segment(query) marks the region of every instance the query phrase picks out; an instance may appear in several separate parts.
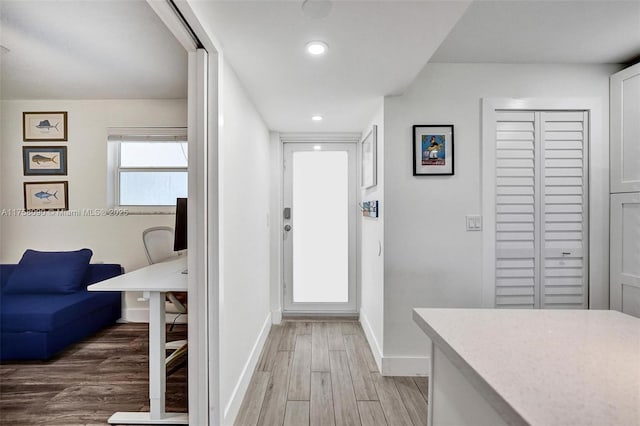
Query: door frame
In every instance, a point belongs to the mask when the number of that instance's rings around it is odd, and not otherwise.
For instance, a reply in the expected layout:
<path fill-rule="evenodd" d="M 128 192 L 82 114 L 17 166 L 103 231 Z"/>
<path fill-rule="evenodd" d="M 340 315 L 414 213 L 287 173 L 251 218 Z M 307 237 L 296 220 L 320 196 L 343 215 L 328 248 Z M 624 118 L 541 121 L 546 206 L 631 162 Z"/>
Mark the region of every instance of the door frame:
<path fill-rule="evenodd" d="M 348 230 L 349 234 L 348 245 L 348 302 L 343 304 L 328 302 L 310 303 L 294 302 L 292 289 L 293 285 L 292 266 L 287 252 L 288 246 L 287 242 L 294 235 L 281 229 L 283 244 L 283 298 L 282 302 L 283 312 L 287 314 L 307 314 L 311 313 L 332 314 L 338 313 L 345 314 L 355 314 L 358 310 L 357 263 L 357 220 L 356 209 L 358 201 L 357 187 L 358 189 L 357 145 L 353 143 L 331 143 L 317 142 L 313 144 L 306 143 L 286 142 L 283 147 L 283 203 L 282 208 L 291 207 L 287 202 L 289 196 L 288 192 L 292 190 L 287 184 L 287 161 L 292 160 L 294 152 L 315 152 L 317 146 L 321 146 L 323 151 L 346 151 L 348 155 Z M 284 291 L 288 286 L 290 291 Z M 291 159 L 287 157 L 291 154 Z M 289 200 L 289 204 L 293 201 Z"/>
<path fill-rule="evenodd" d="M 188 362 L 190 366 L 188 377 L 188 403 L 190 424 L 219 425 L 222 419 L 219 398 L 219 347 L 218 224 L 218 150 L 219 54 L 218 43 L 209 36 L 186 0 L 169 0 L 163 1 L 147 0 L 147 2 L 188 53 L 188 97 L 187 102 L 189 151 L 188 182 L 189 209 L 188 216 L 189 228 L 188 289 L 190 305 L 188 320 L 188 337 L 189 343 Z"/>
<path fill-rule="evenodd" d="M 283 217 L 284 197 L 284 145 L 288 143 L 309 144 L 352 144 L 356 146 L 356 181 L 360 170 L 359 157 L 359 143 L 362 137 L 361 133 L 349 132 L 302 132 L 290 133 L 286 132 L 280 133 L 273 132 L 271 136 L 271 155 L 278 160 L 274 162 L 272 172 L 272 198 L 271 209 L 272 237 L 276 241 L 277 249 L 272 251 L 271 265 L 273 271 L 271 277 L 272 312 L 272 323 L 278 324 L 284 315 L 293 315 L 302 314 L 312 316 L 316 315 L 327 316 L 352 316 L 359 312 L 360 294 L 360 276 L 359 265 L 360 247 L 359 240 L 360 232 L 359 227 L 361 222 L 356 218 L 356 261 L 355 268 L 356 304 L 355 311 L 310 312 L 284 311 L 284 278 L 285 274 L 284 261 Z M 360 202 L 360 195 L 356 186 L 356 202 Z"/>
<path fill-rule="evenodd" d="M 588 112 L 588 143 L 586 147 L 589 153 L 588 162 L 588 192 L 587 208 L 589 217 L 587 238 L 588 278 L 589 296 L 588 308 L 593 309 L 608 309 L 609 301 L 609 140 L 604 131 L 602 101 L 598 98 L 482 98 L 482 115 L 481 164 L 482 176 L 481 183 L 483 226 L 483 245 L 482 306 L 486 308 L 495 308 L 495 204 L 495 154 L 496 110 L 509 110 L 513 111 L 530 110 L 558 111 L 579 110 Z"/>

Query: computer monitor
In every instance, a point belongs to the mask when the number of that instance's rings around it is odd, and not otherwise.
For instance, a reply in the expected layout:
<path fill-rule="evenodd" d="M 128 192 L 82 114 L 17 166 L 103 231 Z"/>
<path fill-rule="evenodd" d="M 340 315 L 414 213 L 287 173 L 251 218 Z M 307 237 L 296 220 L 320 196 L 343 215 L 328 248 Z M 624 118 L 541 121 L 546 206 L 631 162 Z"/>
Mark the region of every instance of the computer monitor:
<path fill-rule="evenodd" d="M 175 223 L 174 234 L 174 251 L 179 251 L 187 249 L 187 198 L 177 198 L 176 205 Z"/>

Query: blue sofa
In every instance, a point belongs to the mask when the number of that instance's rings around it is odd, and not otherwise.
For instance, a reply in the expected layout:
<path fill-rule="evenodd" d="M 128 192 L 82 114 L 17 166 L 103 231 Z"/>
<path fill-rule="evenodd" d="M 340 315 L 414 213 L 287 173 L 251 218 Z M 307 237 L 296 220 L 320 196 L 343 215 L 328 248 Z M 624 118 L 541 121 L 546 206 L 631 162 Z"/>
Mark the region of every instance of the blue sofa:
<path fill-rule="evenodd" d="M 88 264 L 89 256 L 83 269 L 76 271 L 80 278 L 74 288 L 63 289 L 31 288 L 23 282 L 17 282 L 21 286 L 16 290 L 16 279 L 10 284 L 11 278 L 22 264 L 27 252 L 19 265 L 0 264 L 0 360 L 23 360 L 34 359 L 45 360 L 51 358 L 54 354 L 113 323 L 121 317 L 121 294 L 117 292 L 87 292 L 86 286 L 121 274 L 123 270 L 119 264 Z"/>

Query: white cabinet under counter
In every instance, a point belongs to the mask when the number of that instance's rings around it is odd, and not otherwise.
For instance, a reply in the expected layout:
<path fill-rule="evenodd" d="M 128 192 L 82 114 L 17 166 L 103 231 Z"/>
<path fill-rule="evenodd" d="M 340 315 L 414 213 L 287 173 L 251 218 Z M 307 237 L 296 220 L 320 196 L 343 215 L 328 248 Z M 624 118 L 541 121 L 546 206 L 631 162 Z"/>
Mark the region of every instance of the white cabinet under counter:
<path fill-rule="evenodd" d="M 456 425 L 491 426 L 506 425 L 575 426 L 595 425 L 640 426 L 640 319 L 614 311 L 574 310 L 417 309 L 413 313 L 414 320 L 433 342 L 429 383 L 429 422 L 431 426 Z"/>

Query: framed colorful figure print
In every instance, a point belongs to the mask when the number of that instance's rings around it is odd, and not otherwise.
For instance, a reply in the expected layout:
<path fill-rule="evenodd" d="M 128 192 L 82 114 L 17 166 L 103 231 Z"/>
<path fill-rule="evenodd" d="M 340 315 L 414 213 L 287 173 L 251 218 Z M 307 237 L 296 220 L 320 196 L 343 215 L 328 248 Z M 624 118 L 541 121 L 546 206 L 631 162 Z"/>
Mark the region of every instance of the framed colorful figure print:
<path fill-rule="evenodd" d="M 67 141 L 67 112 L 23 112 L 23 140 L 27 142 L 32 141 Z"/>
<path fill-rule="evenodd" d="M 26 211 L 41 210 L 68 210 L 68 181 L 41 181 L 39 182 L 24 182 L 24 206 Z"/>
<path fill-rule="evenodd" d="M 413 176 L 432 175 L 454 175 L 454 125 L 414 125 L 413 128 Z"/>
<path fill-rule="evenodd" d="M 67 175 L 67 147 L 63 146 L 25 146 L 22 147 L 23 157 L 23 171 L 25 176 L 48 175 Z"/>

